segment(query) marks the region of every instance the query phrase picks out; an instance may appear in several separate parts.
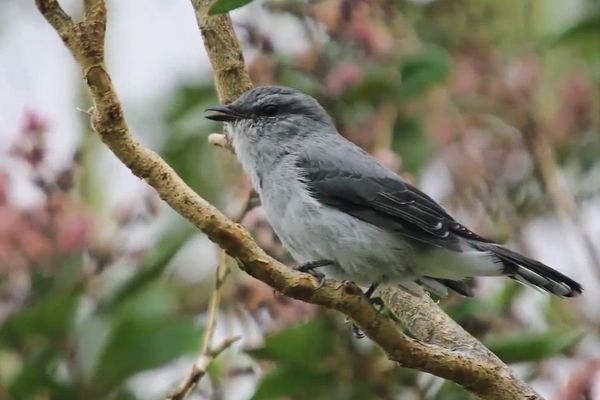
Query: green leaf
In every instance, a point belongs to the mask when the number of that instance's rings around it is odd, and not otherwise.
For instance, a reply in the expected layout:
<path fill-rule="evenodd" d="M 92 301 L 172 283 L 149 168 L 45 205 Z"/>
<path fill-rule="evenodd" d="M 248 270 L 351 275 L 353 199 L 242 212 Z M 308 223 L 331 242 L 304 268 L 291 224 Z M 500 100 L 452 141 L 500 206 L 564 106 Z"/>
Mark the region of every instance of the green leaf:
<path fill-rule="evenodd" d="M 554 45 L 573 40 L 577 40 L 581 39 L 585 36 L 593 36 L 600 37 L 600 12 L 596 12 L 588 15 L 566 29 L 550 41 Z"/>
<path fill-rule="evenodd" d="M 310 74 L 303 70 L 296 67 L 293 59 L 287 55 L 275 54 L 276 62 L 280 67 L 278 74 L 278 82 L 284 85 L 291 86 L 314 97 L 318 97 L 320 88 L 317 80 Z"/>
<path fill-rule="evenodd" d="M 117 307 L 126 300 L 130 299 L 133 294 L 142 290 L 157 279 L 167 266 L 170 261 L 193 234 L 194 230 L 190 227 L 167 234 L 156 244 L 153 250 L 142 262 L 137 273 L 129 279 L 111 296 L 103 301 L 99 306 L 99 312 L 107 312 Z"/>
<path fill-rule="evenodd" d="M 217 203 L 222 193 L 222 169 L 214 166 L 219 164 L 218 154 L 208 142 L 208 132 L 219 130 L 222 125 L 207 120 L 204 116 L 203 109 L 218 102 L 213 84 L 186 85 L 181 87 L 169 102 L 170 106 L 164 116 L 169 130 L 165 136 L 165 141 L 160 152 L 167 163 L 173 167 L 186 183 L 212 203 Z"/>
<path fill-rule="evenodd" d="M 570 349 L 578 343 L 584 335 L 583 330 L 571 330 L 569 331 L 552 331 L 540 333 L 521 333 L 508 336 L 492 337 L 484 340 L 484 344 L 501 359 L 507 363 L 512 363 L 528 361 L 536 361 L 548 358 L 564 352 Z"/>
<path fill-rule="evenodd" d="M 110 314 L 103 312 L 85 319 L 78 328 L 77 359 L 87 381 L 93 381 L 93 374 L 106 347 L 113 336 L 115 330 L 119 329 L 124 324 L 128 324 L 134 321 L 154 321 L 166 318 L 176 313 L 176 300 L 174 290 L 163 281 L 158 281 L 146 286 L 141 290 L 137 290 L 118 304 L 118 307 L 112 308 Z"/>
<path fill-rule="evenodd" d="M 168 164 L 172 166 L 176 171 L 189 186 L 208 200 L 213 203 L 217 202 L 222 191 L 222 170 L 215 167 L 220 164 L 217 159 L 218 152 L 214 150 L 214 146 L 210 145 L 207 139 L 207 135 L 203 135 L 177 130 L 175 130 L 170 133 L 169 139 L 160 153 Z M 197 130 L 201 132 L 210 132 L 215 130 L 214 125 L 211 129 L 207 123 L 198 124 Z"/>
<path fill-rule="evenodd" d="M 167 122 L 172 123 L 183 118 L 189 114 L 202 112 L 205 106 L 212 104 L 217 102 L 217 97 L 214 86 L 211 82 L 210 86 L 206 84 L 194 85 L 187 85 L 180 87 L 169 104 L 169 108 L 165 115 Z"/>
<path fill-rule="evenodd" d="M 57 291 L 70 291 L 77 290 L 77 288 L 81 283 L 81 270 L 84 263 L 82 253 L 77 253 L 73 254 L 69 254 L 61 260 L 61 266 L 54 272 L 52 277 L 54 284 L 53 289 Z"/>
<path fill-rule="evenodd" d="M 55 357 L 52 350 L 47 349 L 40 352 L 33 357 L 29 358 L 15 379 L 10 382 L 7 386 L 8 391 L 12 399 L 33 399 L 42 398 L 68 400 L 74 400 L 78 398 L 73 389 L 58 381 L 55 378 L 58 361 Z"/>
<path fill-rule="evenodd" d="M 122 302 L 111 314 L 111 318 L 124 321 L 130 319 L 153 318 L 162 317 L 172 315 L 177 311 L 176 308 L 175 288 L 171 286 L 165 281 L 158 281 L 149 285 L 142 290 L 134 293 Z"/>
<path fill-rule="evenodd" d="M 418 173 L 425 163 L 429 161 L 433 153 L 433 150 L 427 137 L 423 132 L 421 122 L 419 119 L 400 116 L 394 123 L 393 132 L 393 139 L 392 146 L 394 151 L 401 156 L 403 170 L 414 173 Z"/>
<path fill-rule="evenodd" d="M 93 383 L 95 388 L 94 392 L 100 392 L 113 388 L 135 373 L 162 365 L 184 354 L 195 350 L 201 341 L 200 330 L 187 320 L 175 319 L 156 318 L 124 321 L 114 329 L 100 358 L 94 376 Z"/>
<path fill-rule="evenodd" d="M 450 73 L 451 65 L 450 59 L 448 55 L 444 50 L 434 47 L 424 47 L 418 55 L 407 57 L 404 61 L 401 70 L 402 81 L 400 86 L 399 95 L 400 100 L 407 100 L 418 96 L 435 84 L 443 83 Z"/>
<path fill-rule="evenodd" d="M 221 169 L 214 166 L 218 164 L 217 154 L 207 140 L 208 132 L 213 131 L 218 125 L 204 118 L 203 110 L 210 105 L 217 102 L 214 87 L 205 85 L 185 86 L 181 87 L 170 103 L 171 106 L 164 116 L 170 132 L 165 136 L 166 140 L 160 152 L 167 163 L 173 167 L 186 183 L 212 203 L 216 203 L 221 192 Z"/>
<path fill-rule="evenodd" d="M 104 316 L 100 316 L 94 315 L 83 320 L 76 329 L 76 350 L 75 355 L 78 366 L 85 381 L 90 381 L 93 373 L 97 365 L 98 360 L 110 336 L 112 325 L 110 319 Z"/>
<path fill-rule="evenodd" d="M 68 255 L 61 259 L 56 261 L 57 268 L 51 272 L 46 268 L 34 268 L 31 274 L 31 286 L 32 296 L 29 301 L 37 302 L 41 298 L 55 294 L 60 291 L 64 292 L 76 290 L 81 284 L 81 275 L 80 271 L 83 264 L 83 255 L 80 253 Z"/>
<path fill-rule="evenodd" d="M 38 345 L 43 345 L 48 342 L 58 343 L 65 340 L 72 326 L 75 310 L 79 302 L 79 290 L 66 292 L 54 292 L 34 305 L 10 317 L 0 328 L 1 346 L 11 345 L 31 350 Z"/>
<path fill-rule="evenodd" d="M 329 392 L 328 388 L 333 388 L 332 381 L 333 376 L 329 376 L 318 372 L 309 368 L 291 368 L 284 367 L 277 368 L 268 374 L 261 380 L 255 393 L 251 399 L 254 400 L 270 400 L 278 398 L 290 398 L 291 395 L 294 399 L 308 399 L 325 398 L 322 392 Z"/>
<path fill-rule="evenodd" d="M 209 8 L 209 15 L 213 15 L 225 13 L 230 11 L 241 7 L 253 1 L 254 0 L 218 0 Z"/>
<path fill-rule="evenodd" d="M 362 79 L 357 85 L 350 87 L 342 93 L 341 100 L 345 103 L 349 104 L 366 103 L 374 106 L 396 95 L 399 89 L 397 85 L 386 70 L 381 68 L 374 67 L 368 69 Z"/>
<path fill-rule="evenodd" d="M 481 299 L 467 298 L 450 306 L 444 307 L 444 311 L 453 319 L 458 322 L 463 323 L 465 320 L 476 319 L 481 316 L 491 312 L 484 302 Z"/>
<path fill-rule="evenodd" d="M 333 349 L 333 338 L 326 326 L 322 321 L 313 320 L 308 322 L 277 333 L 267 338 L 264 347 L 257 349 L 249 350 L 248 353 L 257 358 L 275 361 L 282 364 L 315 368 L 323 364 L 323 359 L 330 355 Z"/>

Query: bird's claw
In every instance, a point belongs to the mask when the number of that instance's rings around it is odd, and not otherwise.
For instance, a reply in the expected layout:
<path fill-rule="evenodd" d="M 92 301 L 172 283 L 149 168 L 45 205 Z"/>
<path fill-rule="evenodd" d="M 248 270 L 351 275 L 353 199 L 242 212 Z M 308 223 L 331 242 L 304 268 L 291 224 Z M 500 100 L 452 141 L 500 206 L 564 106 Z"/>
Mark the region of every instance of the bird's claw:
<path fill-rule="evenodd" d="M 383 310 L 385 305 L 381 297 L 371 297 L 373 298 L 369 298 L 369 300 L 371 304 L 376 310 L 378 314 Z"/>
<path fill-rule="evenodd" d="M 346 316 L 344 323 L 351 323 L 351 327 L 353 335 L 356 339 L 361 339 L 365 337 L 365 335 L 362 331 L 350 318 L 351 317 Z"/>
<path fill-rule="evenodd" d="M 334 264 L 329 260 L 319 260 L 317 261 L 308 262 L 295 267 L 294 269 L 299 272 L 308 273 L 315 277 L 319 281 L 316 289 L 320 289 L 324 285 L 325 281 L 325 275 L 315 269 L 318 268 Z"/>
<path fill-rule="evenodd" d="M 353 323 L 352 325 L 352 329 L 354 337 L 357 339 L 362 339 L 366 336 L 365 335 L 362 331 L 357 325 Z"/>
<path fill-rule="evenodd" d="M 316 289 L 320 289 L 324 284 L 326 279 L 325 280 L 325 275 L 322 273 L 314 270 L 306 271 L 306 272 L 314 277 L 318 280 L 318 283 Z"/>
<path fill-rule="evenodd" d="M 375 309 L 378 315 L 382 311 L 385 305 L 381 297 L 372 297 L 373 294 L 378 286 L 377 281 L 370 286 L 364 294 L 371 304 Z M 361 339 L 365 337 L 365 335 L 359 327 L 354 323 L 352 323 L 352 330 L 354 335 L 356 339 Z M 349 322 L 349 318 L 345 321 Z"/>

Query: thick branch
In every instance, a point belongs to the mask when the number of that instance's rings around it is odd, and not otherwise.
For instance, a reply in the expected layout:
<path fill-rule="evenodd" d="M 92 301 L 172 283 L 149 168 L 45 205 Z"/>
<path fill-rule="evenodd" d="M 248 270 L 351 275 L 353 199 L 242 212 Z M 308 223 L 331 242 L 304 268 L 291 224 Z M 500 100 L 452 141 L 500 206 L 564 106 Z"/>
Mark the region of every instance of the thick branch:
<path fill-rule="evenodd" d="M 434 374 L 456 382 L 484 399 L 537 399 L 542 398 L 514 376 L 508 368 L 492 359 L 482 358 L 469 352 L 458 351 L 408 338 L 393 321 L 377 313 L 358 287 L 351 283 L 327 280 L 321 288 L 312 276 L 295 272 L 268 256 L 253 240 L 249 233 L 239 225 L 228 219 L 214 207 L 188 187 L 175 172 L 155 153 L 141 145 L 129 132 L 120 103 L 103 63 L 104 28 L 92 20 L 74 25 L 69 19 L 56 18 L 56 2 L 51 0 L 37 0 L 38 8 L 55 28 L 81 67 L 93 100 L 92 124 L 102 140 L 133 173 L 151 185 L 170 206 L 200 229 L 239 263 L 246 272 L 268 284 L 278 291 L 294 298 L 340 311 L 352 318 L 370 338 L 384 350 L 389 358 L 405 366 Z M 250 82 L 244 70 L 242 58 L 228 16 L 207 17 L 209 1 L 193 1 L 217 76 L 219 93 L 224 101 L 229 101 L 242 91 L 250 87 Z M 85 1 L 87 16 L 92 13 L 90 7 L 100 4 L 96 21 L 105 21 L 104 1 L 99 0 Z M 434 314 L 440 314 L 439 309 L 435 309 Z"/>
<path fill-rule="evenodd" d="M 191 0 L 195 11 L 197 22 L 203 38 L 203 42 L 215 74 L 215 84 L 220 101 L 224 103 L 229 103 L 236 99 L 242 93 L 252 88 L 252 83 L 246 70 L 243 55 L 236 36 L 233 30 L 229 13 L 209 17 L 208 11 L 212 2 L 211 0 Z"/>

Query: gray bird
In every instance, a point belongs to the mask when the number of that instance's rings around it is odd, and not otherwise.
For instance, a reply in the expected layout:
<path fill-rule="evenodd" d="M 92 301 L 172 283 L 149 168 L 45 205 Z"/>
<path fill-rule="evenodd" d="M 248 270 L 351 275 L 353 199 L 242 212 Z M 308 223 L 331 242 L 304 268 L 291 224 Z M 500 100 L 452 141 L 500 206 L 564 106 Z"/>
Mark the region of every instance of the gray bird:
<path fill-rule="evenodd" d="M 446 296 L 448 288 L 467 296 L 472 296 L 470 286 L 463 280 L 477 276 L 506 276 L 561 297 L 572 297 L 582 292 L 581 284 L 536 260 L 523 256 L 473 232 L 458 222 L 429 196 L 404 181 L 363 150 L 340 135 L 326 111 L 314 98 L 292 88 L 273 86 L 263 86 L 247 91 L 231 104 L 211 107 L 208 119 L 225 122 L 227 135 L 239 160 L 259 195 L 268 220 L 277 235 L 305 273 L 320 268 L 334 278 L 351 280 L 360 285 L 370 286 L 366 293 L 369 298 L 379 283 L 397 285 L 418 294 L 421 286 L 434 293 Z"/>

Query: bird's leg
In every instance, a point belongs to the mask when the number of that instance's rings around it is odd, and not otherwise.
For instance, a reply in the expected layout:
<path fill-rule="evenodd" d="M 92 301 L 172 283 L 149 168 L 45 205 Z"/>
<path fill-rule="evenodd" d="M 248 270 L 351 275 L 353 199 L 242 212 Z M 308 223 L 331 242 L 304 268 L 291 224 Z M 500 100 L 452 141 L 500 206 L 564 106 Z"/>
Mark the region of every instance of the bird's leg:
<path fill-rule="evenodd" d="M 294 268 L 297 271 L 310 274 L 317 278 L 319 282 L 317 288 L 318 289 L 324 284 L 325 280 L 325 275 L 315 269 L 322 267 L 332 265 L 335 263 L 330 260 L 316 260 L 318 261 L 313 261 L 302 264 Z"/>
<path fill-rule="evenodd" d="M 370 302 L 374 307 L 376 309 L 377 313 L 381 312 L 384 306 L 383 300 L 379 297 L 371 297 L 379 285 L 379 282 L 373 282 L 364 293 L 365 296 Z M 361 339 L 365 337 L 364 333 L 360 329 L 357 325 L 353 323 L 352 326 L 352 330 L 354 335 L 357 339 Z"/>

